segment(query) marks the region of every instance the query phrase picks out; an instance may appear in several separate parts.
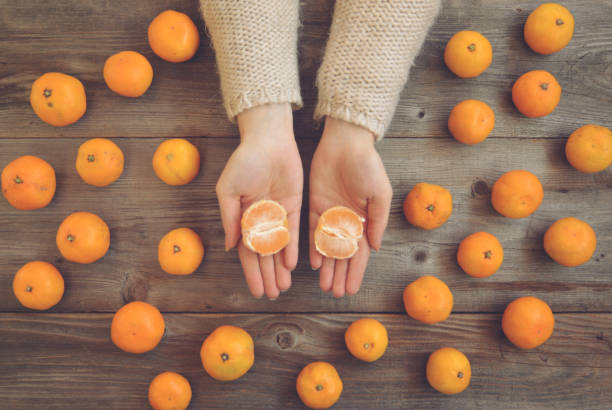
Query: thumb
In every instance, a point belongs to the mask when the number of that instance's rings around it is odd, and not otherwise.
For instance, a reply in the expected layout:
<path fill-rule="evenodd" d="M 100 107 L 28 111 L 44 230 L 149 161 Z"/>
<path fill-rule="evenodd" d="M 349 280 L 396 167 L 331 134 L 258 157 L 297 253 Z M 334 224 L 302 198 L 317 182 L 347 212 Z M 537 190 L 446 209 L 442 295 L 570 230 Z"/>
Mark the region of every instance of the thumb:
<path fill-rule="evenodd" d="M 240 198 L 219 194 L 218 199 L 223 228 L 225 233 L 225 247 L 226 251 L 236 246 L 241 234 L 240 224 L 241 212 Z"/>
<path fill-rule="evenodd" d="M 392 191 L 390 186 L 386 185 L 382 192 L 373 197 L 368 200 L 367 217 L 367 233 L 368 241 L 377 252 L 380 249 L 384 232 L 387 227 L 391 203 Z"/>

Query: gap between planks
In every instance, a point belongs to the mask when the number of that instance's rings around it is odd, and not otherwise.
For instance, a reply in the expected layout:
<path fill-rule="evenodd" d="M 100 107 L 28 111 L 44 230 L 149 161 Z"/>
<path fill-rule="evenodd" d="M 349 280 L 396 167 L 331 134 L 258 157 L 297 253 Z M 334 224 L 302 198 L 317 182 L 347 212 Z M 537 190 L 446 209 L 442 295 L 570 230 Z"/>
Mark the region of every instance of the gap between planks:
<path fill-rule="evenodd" d="M 544 138 L 540 137 L 508 136 L 488 136 L 486 140 L 529 140 L 540 139 L 548 141 L 553 141 L 566 140 L 570 135 L 563 137 L 548 137 Z M 0 140 L 27 140 L 25 141 L 34 140 L 39 141 L 47 139 L 51 139 L 55 141 L 65 141 L 96 138 L 94 137 L 84 137 L 80 136 L 68 137 L 20 137 L 12 138 L 0 137 Z M 389 135 L 382 139 L 393 139 L 414 141 L 415 140 L 446 140 L 444 139 L 455 140 L 452 136 L 411 137 L 405 136 L 396 136 Z M 232 141 L 241 139 L 238 135 L 234 136 L 203 136 L 184 136 L 175 138 L 192 139 L 204 139 L 225 140 Z M 151 141 L 169 139 L 175 137 L 151 137 L 129 136 L 116 136 L 112 137 L 103 137 L 109 139 L 132 139 L 142 141 Z M 296 135 L 296 141 L 305 140 L 318 140 L 320 136 L 312 137 L 301 135 Z"/>
<path fill-rule="evenodd" d="M 208 312 L 200 311 L 159 311 L 165 315 L 204 315 L 217 316 L 221 315 L 225 316 L 264 315 L 287 316 L 310 315 L 348 315 L 372 315 L 389 316 L 406 315 L 406 311 L 332 311 L 328 312 L 322 311 L 293 311 L 289 312 L 275 311 L 229 311 L 225 312 L 221 311 Z M 117 311 L 82 311 L 60 312 L 36 311 L 1 310 L 0 316 L 4 314 L 18 314 L 29 315 L 31 314 L 42 315 L 65 316 L 87 314 L 85 315 L 106 315 L 113 314 Z M 554 314 L 565 315 L 603 315 L 612 314 L 612 311 L 587 311 L 583 312 L 569 311 L 553 311 Z M 450 315 L 497 315 L 501 316 L 504 312 L 494 311 L 453 311 Z"/>

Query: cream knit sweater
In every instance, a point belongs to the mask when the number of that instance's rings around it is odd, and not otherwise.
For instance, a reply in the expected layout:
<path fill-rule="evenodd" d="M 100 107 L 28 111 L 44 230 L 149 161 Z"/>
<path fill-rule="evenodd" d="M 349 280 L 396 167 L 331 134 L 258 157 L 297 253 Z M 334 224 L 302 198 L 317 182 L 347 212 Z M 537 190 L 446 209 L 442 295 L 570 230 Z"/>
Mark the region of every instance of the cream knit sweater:
<path fill-rule="evenodd" d="M 323 61 L 317 75 L 318 101 L 315 111 L 315 119 L 331 116 L 365 127 L 381 139 L 390 122 L 413 60 L 420 49 L 426 34 L 438 11 L 440 0 L 336 0 L 332 23 Z M 200 0 L 202 13 L 215 50 L 225 108 L 230 120 L 244 110 L 266 103 L 290 103 L 296 108 L 302 107 L 297 62 L 297 44 L 299 20 L 299 0 Z"/>

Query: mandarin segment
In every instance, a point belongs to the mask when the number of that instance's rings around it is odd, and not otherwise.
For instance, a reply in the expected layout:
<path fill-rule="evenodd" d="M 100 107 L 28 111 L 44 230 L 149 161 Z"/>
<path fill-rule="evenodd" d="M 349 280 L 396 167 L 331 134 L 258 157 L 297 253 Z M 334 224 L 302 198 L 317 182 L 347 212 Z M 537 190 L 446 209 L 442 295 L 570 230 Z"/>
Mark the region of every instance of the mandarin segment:
<path fill-rule="evenodd" d="M 269 231 L 253 233 L 245 237 L 245 243 L 249 249 L 263 256 L 272 255 L 277 253 L 285 247 L 286 247 L 290 240 L 290 236 L 287 225 L 283 224 L 282 226 L 268 230 Z"/>
<path fill-rule="evenodd" d="M 314 240 L 317 251 L 326 257 L 338 259 L 345 259 L 350 258 L 357 252 L 359 245 L 359 241 L 363 235 L 363 224 L 365 220 L 351 209 L 343 206 L 336 206 L 326 210 L 320 217 L 314 233 Z"/>
<path fill-rule="evenodd" d="M 277 226 L 287 218 L 286 210 L 278 202 L 271 200 L 260 200 L 249 206 L 243 214 L 241 221 L 241 226 L 247 230 L 256 229 L 259 227 L 266 229 L 270 226 Z"/>
<path fill-rule="evenodd" d="M 277 253 L 287 246 L 290 240 L 287 213 L 284 207 L 276 201 L 270 200 L 261 200 L 250 205 L 242 215 L 241 222 L 242 239 L 245 246 L 252 251 L 263 256 L 272 255 Z"/>
<path fill-rule="evenodd" d="M 316 250 L 321 254 L 326 257 L 338 259 L 348 259 L 355 255 L 358 249 L 358 240 L 351 238 L 340 237 L 327 233 L 321 229 L 314 231 L 314 238 Z"/>
<path fill-rule="evenodd" d="M 336 206 L 326 210 L 321 216 L 318 222 L 321 228 L 327 232 L 334 233 L 338 232 L 346 236 L 350 236 L 356 238 L 360 238 L 363 233 L 363 226 L 364 218 L 361 217 L 350 208 L 342 206 Z"/>

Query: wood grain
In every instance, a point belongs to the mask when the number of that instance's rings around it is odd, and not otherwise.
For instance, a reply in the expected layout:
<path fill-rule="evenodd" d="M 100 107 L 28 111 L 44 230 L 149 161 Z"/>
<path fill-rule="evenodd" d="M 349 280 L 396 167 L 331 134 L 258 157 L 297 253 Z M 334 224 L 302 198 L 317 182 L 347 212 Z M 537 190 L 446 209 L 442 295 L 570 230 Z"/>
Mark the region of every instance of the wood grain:
<path fill-rule="evenodd" d="M 147 1 L 125 0 L 119 8 L 113 2 L 56 0 L 52 6 L 40 0 L 21 2 L 0 0 L 0 124 L 0 138 L 49 137 L 146 137 L 189 136 L 232 137 L 236 135 L 235 127 L 227 120 L 221 101 L 214 56 L 198 11 L 198 1 L 162 0 Z M 593 0 L 587 4 L 578 0 L 563 2 L 575 15 L 576 27 L 574 38 L 564 50 L 550 56 L 540 56 L 529 50 L 522 40 L 522 26 L 533 5 L 530 1 L 474 0 L 446 0 L 415 64 L 398 106 L 387 137 L 447 137 L 446 119 L 451 109 L 457 102 L 469 98 L 483 99 L 495 110 L 497 123 L 492 137 L 532 137 L 545 138 L 566 136 L 584 123 L 598 123 L 608 126 L 612 108 L 612 28 L 609 22 L 612 4 L 605 0 Z M 315 76 L 323 54 L 334 2 L 326 0 L 302 1 L 302 25 L 299 47 L 300 73 L 305 109 L 295 114 L 296 133 L 302 138 L 316 138 L 320 132 L 312 120 L 312 112 L 316 101 Z M 28 105 L 30 88 L 35 78 L 47 71 L 59 71 L 74 75 L 83 81 L 88 94 L 88 112 L 77 124 L 63 128 L 54 128 L 40 121 Z M 156 57 L 149 48 L 146 37 L 146 27 L 155 15 L 168 7 L 184 11 L 197 23 L 202 36 L 201 46 L 193 60 L 180 64 L 167 63 Z M 510 101 L 510 88 L 518 76 L 531 69 L 546 69 L 555 75 L 564 89 L 561 103 L 554 113 L 541 119 L 526 119 L 517 112 Z M 152 62 L 156 74 L 151 88 L 143 97 L 133 100 L 114 95 L 103 83 L 102 68 L 105 61 L 112 53 L 131 48 L 142 53 Z M 453 33 L 463 29 L 478 30 L 488 37 L 494 48 L 493 65 L 477 79 L 461 80 L 445 68 L 442 58 L 444 46 Z"/>
<path fill-rule="evenodd" d="M 436 275 L 448 283 L 455 295 L 455 312 L 501 312 L 509 301 L 525 294 L 534 294 L 548 301 L 554 310 L 570 312 L 609 312 L 612 308 L 612 286 L 609 275 L 612 270 L 612 222 L 609 205 L 612 201 L 612 170 L 592 175 L 581 174 L 569 166 L 563 155 L 564 139 L 552 139 L 493 139 L 475 147 L 461 145 L 450 139 L 387 139 L 378 146 L 393 185 L 394 195 L 389 225 L 380 253 L 372 256 L 362 289 L 357 296 L 338 300 L 318 290 L 318 273 L 311 270 L 308 264 L 306 221 L 302 221 L 300 264 L 293 275 L 293 287 L 274 302 L 252 299 L 245 285 L 236 252 L 226 253 L 214 187 L 221 170 L 237 142 L 232 138 L 192 138 L 202 154 L 202 168 L 198 177 L 190 184 L 182 187 L 170 187 L 161 182 L 152 171 L 151 158 L 161 139 L 140 139 L 124 138 L 115 140 L 126 154 L 126 169 L 119 181 L 106 188 L 92 187 L 81 181 L 73 168 L 77 149 L 83 139 L 0 140 L 0 168 L 22 154 L 40 155 L 55 167 L 58 181 L 56 197 L 47 208 L 31 212 L 16 211 L 3 199 L 0 206 L 0 311 L 24 311 L 12 294 L 11 280 L 18 267 L 31 260 L 42 259 L 55 264 L 65 276 L 67 287 L 64 298 L 56 308 L 56 312 L 113 312 L 130 300 L 146 300 L 169 312 L 403 312 L 401 293 L 405 285 L 424 273 Z M 73 264 L 62 259 L 55 245 L 55 234 L 62 219 L 77 209 L 98 213 L 111 226 L 111 250 L 102 260 L 90 265 Z M 541 247 L 543 233 L 554 220 L 570 215 L 583 219 L 594 227 L 598 238 L 597 254 L 587 263 L 577 268 L 562 267 L 548 258 Z M 510 169 L 528 169 L 539 177 L 545 189 L 544 201 L 536 213 L 522 220 L 512 220 L 499 216 L 490 206 L 489 189 L 499 176 Z M 402 209 L 403 199 L 412 186 L 421 181 L 442 184 L 453 193 L 454 210 L 450 220 L 440 230 L 424 231 L 411 227 L 404 219 Z M 185 277 L 166 275 L 158 266 L 156 251 L 159 239 L 168 231 L 179 226 L 190 226 L 202 236 L 206 249 L 205 260 L 195 274 Z M 490 278 L 481 280 L 470 278 L 461 271 L 455 260 L 456 247 L 462 238 L 478 230 L 486 230 L 498 236 L 505 250 L 505 261 L 500 271 Z M 307 174 L 315 142 L 304 138 L 299 143 Z"/>
<path fill-rule="evenodd" d="M 0 331 L 2 335 L 0 390 L 4 408 L 93 409 L 103 408 L 124 409 L 147 408 L 146 392 L 150 381 L 158 373 L 169 370 L 181 373 L 189 380 L 193 391 L 192 408 L 303 408 L 295 390 L 295 379 L 301 368 L 311 361 L 324 360 L 334 364 L 343 380 L 344 390 L 334 409 L 390 409 L 405 408 L 438 409 L 507 408 L 605 408 L 612 400 L 609 381 L 612 376 L 611 331 L 612 314 L 557 314 L 554 333 L 550 340 L 535 350 L 525 351 L 512 346 L 501 333 L 499 315 L 454 314 L 446 321 L 436 325 L 419 324 L 403 315 L 368 315 L 381 321 L 389 330 L 390 344 L 384 356 L 375 363 L 363 363 L 349 355 L 342 336 L 349 324 L 361 316 L 344 314 L 314 315 L 260 315 L 164 314 L 167 331 L 159 346 L 151 352 L 141 355 L 131 355 L 116 348 L 109 340 L 110 314 L 0 314 Z M 205 373 L 200 363 L 199 350 L 205 337 L 223 323 L 242 327 L 254 337 L 256 363 L 245 376 L 234 382 L 216 382 Z M 458 396 L 448 397 L 435 392 L 425 381 L 425 365 L 428 355 L 441 346 L 452 346 L 464 352 L 471 362 L 472 378 L 469 388 Z"/>
<path fill-rule="evenodd" d="M 309 269 L 305 218 L 302 218 L 301 255 L 291 289 L 274 302 L 252 299 L 246 287 L 236 252 L 226 253 L 214 187 L 226 161 L 238 143 L 237 130 L 223 112 L 214 55 L 195 0 L 106 1 L 42 0 L 0 1 L 0 166 L 24 154 L 38 155 L 54 165 L 59 183 L 55 199 L 47 208 L 32 212 L 17 211 L 0 198 L 0 396 L 2 409 L 148 409 L 146 394 L 149 382 L 159 371 L 174 370 L 188 377 L 194 393 L 191 408 L 304 408 L 295 393 L 295 379 L 302 366 L 317 359 L 334 363 L 344 381 L 344 392 L 335 409 L 608 408 L 612 402 L 612 217 L 612 169 L 590 176 L 576 172 L 563 157 L 565 137 L 584 123 L 612 126 L 612 3 L 608 0 L 564 0 L 576 19 L 575 36 L 565 50 L 546 57 L 531 52 L 522 40 L 522 25 L 535 4 L 526 0 L 446 0 L 415 62 L 385 140 L 378 147 L 395 191 L 383 249 L 371 258 L 362 289 L 356 296 L 336 299 L 318 289 L 318 273 Z M 320 129 L 311 119 L 316 100 L 315 77 L 322 58 L 334 4 L 333 0 L 302 0 L 299 57 L 304 109 L 295 113 L 294 125 L 307 177 Z M 82 79 L 87 91 L 88 111 L 76 125 L 58 129 L 39 121 L 29 106 L 30 86 L 36 77 L 47 71 L 62 71 Z M 234 383 L 219 383 L 204 373 L 198 353 L 203 339 L 222 323 L 242 326 L 254 336 L 257 360 L 249 373 Z M 132 300 L 147 300 L 163 311 L 168 331 L 154 352 L 132 356 L 113 347 L 108 334 L 113 311 Z M 111 251 L 92 266 L 65 262 L 55 246 L 55 233 L 62 218 L 79 209 L 102 215 L 111 228 Z M 512 299 L 528 294 L 544 298 L 556 314 L 555 334 L 545 345 L 530 351 L 517 350 L 500 331 L 500 313 Z M 186 12 L 200 28 L 202 43 L 194 59 L 181 65 L 164 62 L 151 53 L 145 31 L 152 17 L 169 8 Z M 32 259 L 46 260 L 58 266 L 66 281 L 65 298 L 48 314 L 35 313 L 22 308 L 12 293 L 12 277 L 19 267 Z M 594 257 L 582 266 L 568 269 L 551 261 L 542 250 L 542 234 L 555 219 L 571 215 L 589 222 L 597 232 L 598 246 Z M 490 187 L 499 176 L 510 169 L 528 169 L 539 177 L 545 189 L 544 202 L 535 214 L 523 220 L 508 220 L 490 207 Z M 404 315 L 401 295 L 405 284 L 426 273 L 442 278 L 453 291 L 455 303 L 450 319 L 434 326 L 421 325 Z M 85 185 L 74 170 L 78 145 L 89 137 L 112 137 L 126 154 L 126 170 L 118 181 L 105 189 Z M 516 78 L 530 69 L 546 69 L 555 75 L 564 89 L 560 105 L 551 115 L 538 119 L 523 118 L 511 104 L 510 89 Z M 127 99 L 111 93 L 102 80 L 102 67 L 107 56 L 127 48 L 141 52 L 151 61 L 156 75 L 149 91 L 139 99 Z M 413 228 L 403 218 L 402 201 L 412 186 L 421 180 L 443 185 L 453 193 L 453 215 L 443 227 L 430 233 Z M 157 145 L 167 137 L 190 137 L 202 154 L 201 174 L 187 187 L 169 187 L 156 178 L 150 162 Z M 479 30 L 491 41 L 494 51 L 493 65 L 477 79 L 461 80 L 446 70 L 442 58 L 444 45 L 456 30 Z M 162 273 L 156 258 L 157 243 L 164 233 L 177 226 L 189 226 L 201 235 L 207 250 L 203 263 L 193 276 L 177 277 Z M 428 354 L 441 346 L 454 346 L 467 354 L 474 370 L 470 388 L 456 397 L 441 396 L 427 385 L 424 372 Z M 494 108 L 497 123 L 489 140 L 475 147 L 462 146 L 450 138 L 445 122 L 453 105 L 467 98 L 482 99 Z M 458 241 L 478 229 L 498 235 L 506 255 L 500 271 L 488 279 L 470 279 L 454 261 Z M 368 365 L 353 358 L 344 347 L 343 332 L 354 319 L 374 316 L 389 329 L 390 347 L 381 360 Z"/>

